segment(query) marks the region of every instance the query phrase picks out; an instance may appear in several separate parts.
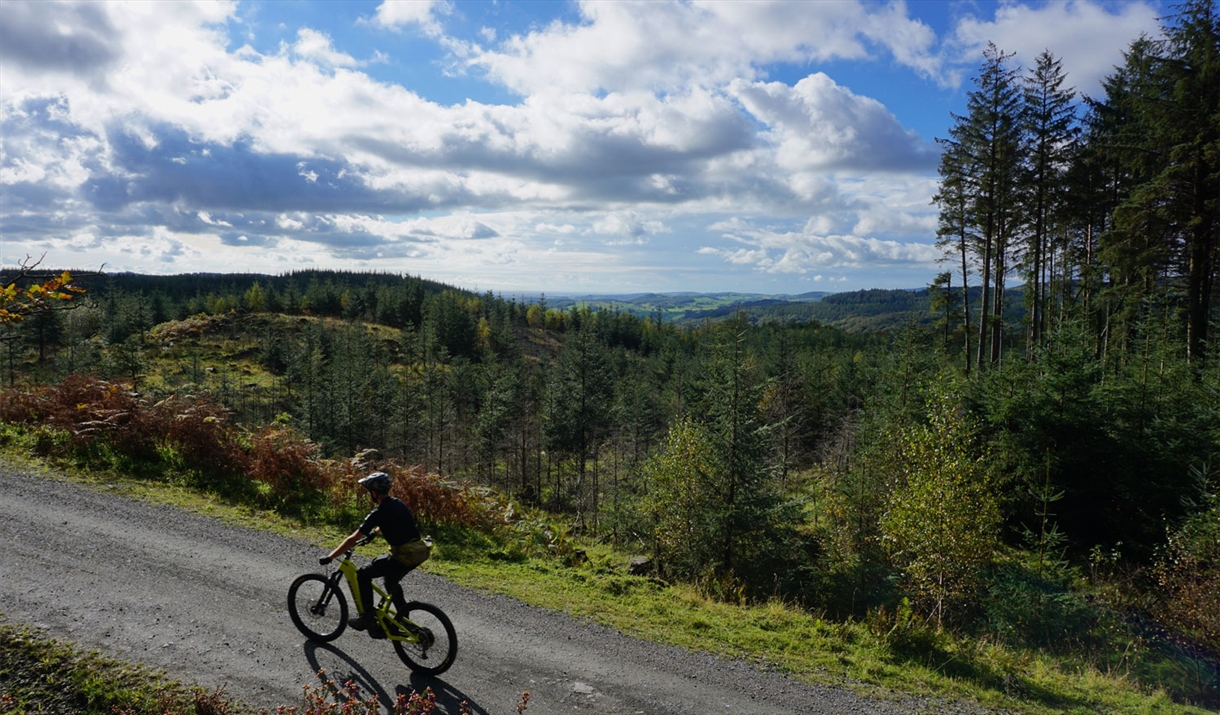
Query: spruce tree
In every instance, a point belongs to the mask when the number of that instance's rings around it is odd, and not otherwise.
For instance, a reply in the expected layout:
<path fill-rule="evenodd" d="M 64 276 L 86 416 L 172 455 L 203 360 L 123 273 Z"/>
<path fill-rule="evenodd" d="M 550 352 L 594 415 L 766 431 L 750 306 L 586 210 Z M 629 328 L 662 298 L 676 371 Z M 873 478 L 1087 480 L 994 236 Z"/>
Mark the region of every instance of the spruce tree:
<path fill-rule="evenodd" d="M 945 253 L 946 260 L 959 260 L 962 280 L 962 311 L 965 363 L 965 372 L 969 377 L 972 361 L 969 289 L 970 261 L 971 246 L 978 241 L 970 210 L 970 199 L 972 195 L 968 161 L 962 142 L 965 137 L 965 127 L 960 120 L 950 131 L 950 139 L 937 139 L 942 147 L 942 156 L 938 171 L 941 177 L 940 186 L 932 201 L 940 207 L 937 235 L 937 244 Z"/>
<path fill-rule="evenodd" d="M 982 302 L 979 314 L 977 364 L 980 369 L 986 364 L 998 362 L 1002 353 L 1005 277 L 1009 269 L 1009 252 L 1019 227 L 1021 200 L 1020 168 L 1023 149 L 1023 134 L 1020 120 L 1021 94 L 1017 80 L 1018 70 L 1010 66 L 1011 56 L 989 43 L 973 90 L 968 95 L 966 116 L 954 115 L 954 125 L 950 131 L 950 148 L 942 162 L 941 175 L 950 177 L 948 191 L 942 186 L 942 207 L 951 206 L 950 215 L 942 218 L 942 236 L 956 234 L 963 243 L 970 239 L 981 269 Z M 963 211 L 962 217 L 953 216 L 952 211 Z M 964 202 L 959 199 L 957 192 L 965 192 Z"/>
<path fill-rule="evenodd" d="M 1025 280 L 1025 303 L 1027 311 L 1027 356 L 1042 342 L 1046 326 L 1046 309 L 1052 234 L 1056 231 L 1066 190 L 1066 172 L 1072 157 L 1076 137 L 1074 91 L 1064 88 L 1065 77 L 1060 61 L 1047 51 L 1039 55 L 1024 84 L 1023 120 L 1030 150 L 1026 162 L 1026 242 L 1021 270 Z"/>
<path fill-rule="evenodd" d="M 1220 17 L 1214 0 L 1188 0 L 1178 7 L 1179 13 L 1166 31 L 1167 39 L 1162 48 L 1161 60 L 1156 66 L 1160 91 L 1147 99 L 1154 130 L 1164 138 L 1158 143 L 1169 150 L 1153 183 L 1167 202 L 1164 211 L 1174 228 L 1177 270 L 1185 277 L 1186 298 L 1187 358 L 1201 366 L 1206 358 L 1213 289 L 1220 260 L 1220 84 Z"/>

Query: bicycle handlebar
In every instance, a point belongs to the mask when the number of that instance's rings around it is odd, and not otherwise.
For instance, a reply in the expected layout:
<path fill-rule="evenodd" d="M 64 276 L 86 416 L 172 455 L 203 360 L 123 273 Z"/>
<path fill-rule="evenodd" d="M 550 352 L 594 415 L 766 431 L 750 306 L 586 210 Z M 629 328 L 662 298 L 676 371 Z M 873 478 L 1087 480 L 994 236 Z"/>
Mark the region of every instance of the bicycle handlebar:
<path fill-rule="evenodd" d="M 343 556 L 344 559 L 350 558 L 352 555 L 356 547 L 369 543 L 374 540 L 376 534 L 370 534 L 358 540 Z M 319 564 L 324 566 L 329 564 L 334 560 L 329 556 L 325 556 L 320 558 L 319 559 Z"/>

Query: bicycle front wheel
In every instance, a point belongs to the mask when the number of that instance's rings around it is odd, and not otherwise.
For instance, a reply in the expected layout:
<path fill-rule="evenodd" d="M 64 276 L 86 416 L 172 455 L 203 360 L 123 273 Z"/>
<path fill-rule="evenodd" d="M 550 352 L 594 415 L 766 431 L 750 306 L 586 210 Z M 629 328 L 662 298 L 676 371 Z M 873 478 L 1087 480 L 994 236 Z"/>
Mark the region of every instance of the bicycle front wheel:
<path fill-rule="evenodd" d="M 348 609 L 345 597 L 339 587 L 329 579 L 319 574 L 306 574 L 297 578 L 291 585 L 288 592 L 288 609 L 294 625 L 311 640 L 322 642 L 332 641 L 340 636 L 347 625 Z"/>
<path fill-rule="evenodd" d="M 449 618 L 437 607 L 423 602 L 409 602 L 403 615 L 419 629 L 411 631 L 418 637 L 418 642 L 392 640 L 394 647 L 401 660 L 415 672 L 423 675 L 434 676 L 445 672 L 453 663 L 456 657 L 458 648 L 456 632 Z"/>

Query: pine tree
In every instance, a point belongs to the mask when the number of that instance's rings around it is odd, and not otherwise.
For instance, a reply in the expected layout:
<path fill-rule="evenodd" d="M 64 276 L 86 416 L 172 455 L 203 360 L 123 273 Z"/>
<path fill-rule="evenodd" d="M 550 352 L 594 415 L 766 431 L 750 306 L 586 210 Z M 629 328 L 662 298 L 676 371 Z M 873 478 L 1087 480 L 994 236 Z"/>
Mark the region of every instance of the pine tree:
<path fill-rule="evenodd" d="M 1078 252 L 1082 268 L 1082 301 L 1086 315 L 1095 321 L 1099 354 L 1105 356 L 1111 343 L 1121 345 L 1124 324 L 1135 317 L 1122 307 L 1139 303 L 1140 297 L 1156 280 L 1149 280 L 1158 273 L 1160 261 L 1149 249 L 1151 232 L 1131 224 L 1130 215 L 1119 210 L 1149 174 L 1142 140 L 1138 94 L 1145 83 L 1153 44 L 1147 38 L 1139 38 L 1124 52 L 1124 64 L 1102 82 L 1104 96 L 1101 100 L 1086 99 L 1088 111 L 1084 125 L 1083 146 L 1073 167 L 1073 189 L 1075 222 L 1083 224 Z"/>
<path fill-rule="evenodd" d="M 964 126 L 960 121 L 950 131 L 951 139 L 937 139 L 943 149 L 939 170 L 941 179 L 940 187 L 932 201 L 940 207 L 937 235 L 937 244 L 945 253 L 946 260 L 951 259 L 959 260 L 962 279 L 962 312 L 966 376 L 969 376 L 972 362 L 969 287 L 969 256 L 972 245 L 978 240 L 970 213 L 970 198 L 972 193 L 966 155 L 961 142 L 965 135 Z"/>
<path fill-rule="evenodd" d="M 935 326 L 943 329 L 942 349 L 948 352 L 952 337 L 953 327 L 960 319 L 959 299 L 954 292 L 952 284 L 952 272 L 945 271 L 937 275 L 928 289 L 930 310 L 936 317 Z"/>
<path fill-rule="evenodd" d="M 1166 29 L 1167 38 L 1157 70 L 1160 92 L 1149 98 L 1149 114 L 1155 122 L 1154 130 L 1164 137 L 1160 144 L 1168 149 L 1162 168 L 1152 181 L 1166 200 L 1165 212 L 1175 230 L 1178 271 L 1186 277 L 1187 357 L 1201 366 L 1206 359 L 1213 289 L 1220 260 L 1220 74 L 1220 17 L 1214 0 L 1188 0 L 1181 5 L 1172 25 Z"/>
<path fill-rule="evenodd" d="M 940 205 L 949 208 L 949 214 L 943 218 L 940 235 L 955 235 L 963 244 L 970 239 L 981 268 L 982 302 L 979 314 L 977 364 L 980 369 L 986 364 L 998 362 L 1002 353 L 1005 277 L 1009 269 L 1009 250 L 1019 227 L 1021 199 L 1020 167 L 1023 144 L 1020 116 L 1021 96 L 1017 80 L 1018 71 L 1008 65 L 1012 55 L 1004 53 L 989 42 L 974 90 L 968 94 L 967 116 L 955 116 L 941 169 L 941 177 L 949 177 L 948 187 L 942 186 Z"/>
<path fill-rule="evenodd" d="M 593 513 L 597 513 L 598 487 L 595 471 L 593 485 L 586 484 L 589 462 L 594 455 L 610 424 L 610 411 L 613 392 L 610 368 L 604 348 L 598 341 L 591 325 L 569 333 L 566 344 L 555 365 L 549 390 L 555 408 L 548 431 L 551 435 L 554 446 L 575 458 L 577 469 L 576 489 L 579 494 L 587 489 L 591 496 L 590 508 Z"/>
<path fill-rule="evenodd" d="M 739 567 L 739 556 L 752 536 L 763 530 L 767 523 L 767 511 L 774 503 L 767 458 L 770 450 L 769 435 L 760 413 L 764 385 L 755 378 L 752 359 L 747 350 L 741 317 L 726 327 L 732 331 L 716 349 L 718 353 L 711 362 L 706 377 L 706 427 L 712 443 L 714 463 L 718 473 L 718 540 L 720 544 L 719 564 L 722 573 L 731 574 Z"/>
<path fill-rule="evenodd" d="M 1025 303 L 1027 310 L 1027 354 L 1031 355 L 1035 347 L 1042 342 L 1045 329 L 1049 260 L 1051 256 L 1051 237 L 1060 218 L 1063 198 L 1066 193 L 1066 171 L 1072 157 L 1076 137 L 1074 91 L 1063 87 L 1065 80 L 1060 61 L 1048 51 L 1038 56 L 1035 66 L 1026 77 L 1024 85 L 1023 120 L 1030 147 L 1026 163 L 1028 189 L 1026 195 L 1027 240 L 1021 269 L 1025 279 Z"/>

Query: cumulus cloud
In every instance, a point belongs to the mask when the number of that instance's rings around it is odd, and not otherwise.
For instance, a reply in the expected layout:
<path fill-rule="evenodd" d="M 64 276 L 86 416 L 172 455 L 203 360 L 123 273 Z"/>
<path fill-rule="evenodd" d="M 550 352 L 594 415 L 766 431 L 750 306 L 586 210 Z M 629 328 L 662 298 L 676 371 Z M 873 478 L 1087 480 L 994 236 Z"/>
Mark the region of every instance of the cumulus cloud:
<path fill-rule="evenodd" d="M 229 249 L 259 255 L 259 265 L 335 259 L 371 263 L 408 258 L 423 268 L 444 266 L 446 260 L 495 269 L 516 263 L 628 272 L 615 258 L 641 248 L 691 253 L 707 234 L 730 236 L 723 245 L 706 245 L 704 256 L 777 274 L 888 261 L 913 265 L 924 259 L 920 241 L 933 234 L 934 147 L 908 129 L 882 104 L 830 79 L 814 63 L 853 61 L 900 66 L 940 82 L 976 59 L 977 43 L 989 33 L 1057 38 L 1059 25 L 1132 29 L 1148 21 L 1142 5 L 1115 9 L 1081 1 L 1027 8 L 1002 4 L 993 20 L 963 19 L 947 46 L 900 3 L 582 2 L 561 19 L 514 34 L 482 27 L 465 39 L 445 35 L 445 24 L 459 11 L 447 2 L 384 2 L 355 28 L 379 38 L 405 39 L 386 30 L 419 30 L 429 38 L 405 37 L 449 52 L 448 65 L 517 94 L 513 99 L 442 103 L 411 87 L 391 82 L 370 63 L 400 60 L 379 51 L 350 53 L 343 31 L 301 26 L 255 48 L 255 30 L 230 2 L 33 4 L 6 0 L 0 42 L 4 89 L 0 102 L 0 212 L 8 238 L 81 253 L 112 245 L 129 257 L 174 262 Z M 767 75 L 778 63 L 785 66 L 784 82 Z M 1091 43 L 1082 43 L 1077 62 L 1087 61 Z"/>
<path fill-rule="evenodd" d="M 430 35 L 437 35 L 442 31 L 436 15 L 449 14 L 452 10 L 452 5 L 444 0 L 384 0 L 377 8 L 373 22 L 383 27 L 398 29 L 410 26 L 417 26 Z"/>
<path fill-rule="evenodd" d="M 300 57 L 334 67 L 354 67 L 360 64 L 356 59 L 347 54 L 334 50 L 330 37 L 323 33 L 309 28 L 299 28 L 297 41 L 293 46 L 293 51 Z"/>
<path fill-rule="evenodd" d="M 728 91 L 755 117 L 769 127 L 767 138 L 776 148 L 777 163 L 787 171 L 831 171 L 841 169 L 864 171 L 926 171 L 934 169 L 939 154 L 913 132 L 903 129 L 892 113 L 876 100 L 855 95 L 820 72 L 802 79 L 794 87 L 778 82 L 749 82 L 735 80 Z"/>
<path fill-rule="evenodd" d="M 600 94 L 543 92 L 514 105 L 437 105 L 404 88 L 378 82 L 356 70 L 361 62 L 335 49 L 328 34 L 300 27 L 295 43 L 276 55 L 262 55 L 245 46 L 231 53 L 217 24 L 231 14 L 231 6 L 212 4 L 174 13 L 172 22 L 154 23 L 147 6 L 87 5 L 53 21 L 67 35 L 81 34 L 93 11 L 117 15 L 95 25 L 148 31 L 138 44 L 130 35 L 112 54 L 125 68 L 104 92 L 82 90 L 65 83 L 56 100 L 76 133 L 93 135 L 102 145 L 81 188 L 85 198 L 101 209 L 112 209 L 138 201 L 185 201 L 225 207 L 260 205 L 273 211 L 308 205 L 323 209 L 406 211 L 461 206 L 495 207 L 513 201 L 573 202 L 596 201 L 676 203 L 726 195 L 742 187 L 740 155 L 778 150 L 780 169 L 794 162 L 812 168 L 833 168 L 860 161 L 863 167 L 913 167 L 918 148 L 885 111 L 828 85 L 806 82 L 795 87 L 741 84 L 736 92 L 694 85 L 659 94 L 641 89 Z M 716 33 L 744 17 L 735 5 L 664 5 L 672 25 L 694 11 L 712 18 Z M 619 24 L 654 15 L 641 7 L 595 4 L 583 8 L 598 23 Z M 377 16 L 389 25 L 420 20 L 441 8 L 414 3 L 385 3 Z M 859 52 L 859 40 L 847 42 L 824 30 L 824 41 L 797 53 L 845 57 Z M 740 56 L 781 57 L 791 52 L 768 47 L 767 32 L 758 30 L 736 50 Z M 15 152 L 6 174 L 10 181 L 37 175 L 28 156 Z M 819 19 L 842 23 L 862 19 L 858 8 L 820 11 Z M 779 6 L 760 5 L 758 22 L 763 29 L 781 26 Z M 740 108 L 745 103 L 771 129 L 761 138 Z M 804 144 L 798 135 L 812 129 L 838 143 Z M 784 100 L 803 117 L 779 111 Z M 6 102 L 6 115 L 15 116 L 14 104 Z M 29 86 L 48 86 L 30 77 Z"/>
<path fill-rule="evenodd" d="M 661 220 L 640 218 L 634 211 L 626 211 L 609 214 L 596 219 L 591 225 L 591 233 L 607 237 L 607 243 L 611 245 L 631 244 L 642 245 L 649 241 L 650 236 L 666 233 L 670 231 Z"/>
<path fill-rule="evenodd" d="M 947 40 L 945 53 L 957 63 L 974 69 L 981 60 L 983 49 L 993 40 L 1002 51 L 1014 53 L 1016 62 L 1027 67 L 1033 66 L 1038 55 L 1048 49 L 1061 60 L 1072 84 L 1079 90 L 1093 96 L 1100 96 L 1100 81 L 1122 63 L 1122 55 L 1129 43 L 1143 33 L 1154 36 L 1159 34 L 1159 13 L 1156 7 L 1146 2 L 1104 3 L 1087 0 L 1069 0 L 1065 2 L 1049 2 L 1040 6 L 1000 3 L 992 20 L 966 15 L 958 23 L 953 36 Z M 1126 38 L 1126 43 L 1116 42 L 1114 38 Z"/>
<path fill-rule="evenodd" d="M 733 246 L 704 246 L 699 249 L 699 253 L 718 257 L 730 263 L 747 266 L 761 272 L 783 274 L 805 274 L 828 270 L 865 267 L 912 266 L 932 268 L 942 253 L 935 246 L 927 243 L 897 241 L 847 235 L 825 235 L 804 231 L 781 232 L 767 229 L 738 229 L 724 235 Z"/>
<path fill-rule="evenodd" d="M 95 3 L 53 3 L 12 0 L 4 3 L 4 22 L 0 23 L 0 59 L 34 71 L 59 71 L 82 75 L 100 75 L 118 60 L 123 50 L 120 34 L 102 5 Z"/>
<path fill-rule="evenodd" d="M 935 38 L 930 28 L 906 15 L 904 3 L 876 6 L 859 3 L 794 3 L 769 0 L 745 3 L 714 0 L 684 3 L 597 2 L 586 0 L 578 4 L 580 23 L 553 22 L 546 27 L 506 38 L 496 46 L 487 48 L 472 43 L 458 47 L 468 65 L 478 69 L 526 96 L 554 90 L 585 92 L 671 89 L 690 85 L 717 86 L 739 78 L 756 78 L 765 64 L 777 62 L 807 63 L 813 61 L 868 58 L 878 49 L 919 72 L 932 72 L 937 62 L 930 52 Z"/>

